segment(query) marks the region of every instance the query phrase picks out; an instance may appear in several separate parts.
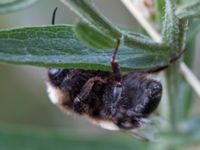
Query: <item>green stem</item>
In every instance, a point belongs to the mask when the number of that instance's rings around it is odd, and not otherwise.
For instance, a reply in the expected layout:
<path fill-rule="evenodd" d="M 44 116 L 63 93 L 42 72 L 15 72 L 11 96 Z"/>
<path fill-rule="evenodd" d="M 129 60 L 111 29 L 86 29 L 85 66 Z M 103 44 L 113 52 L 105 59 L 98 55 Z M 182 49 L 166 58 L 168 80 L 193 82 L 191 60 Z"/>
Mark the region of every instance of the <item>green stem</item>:
<path fill-rule="evenodd" d="M 180 81 L 179 66 L 179 62 L 172 64 L 167 70 L 166 68 L 165 74 L 166 82 L 167 86 L 166 86 L 168 94 L 169 106 L 170 110 L 169 111 L 170 129 L 172 132 L 176 133 L 177 125 L 180 117 L 179 116 L 179 112 L 178 107 L 179 109 L 180 91 Z"/>

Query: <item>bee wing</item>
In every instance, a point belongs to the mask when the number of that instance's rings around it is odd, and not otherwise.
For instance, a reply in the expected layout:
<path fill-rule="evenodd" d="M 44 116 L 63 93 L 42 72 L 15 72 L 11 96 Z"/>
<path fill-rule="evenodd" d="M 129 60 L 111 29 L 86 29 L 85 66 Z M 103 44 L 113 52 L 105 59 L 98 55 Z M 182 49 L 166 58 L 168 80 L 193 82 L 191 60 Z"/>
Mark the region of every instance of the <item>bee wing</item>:
<path fill-rule="evenodd" d="M 162 142 L 162 138 L 159 135 L 159 134 L 161 130 L 163 122 L 165 125 L 167 122 L 166 120 L 158 116 L 153 115 L 149 117 L 148 118 L 147 120 L 146 118 L 141 120 L 141 124 L 142 124 L 144 125 L 140 128 L 136 128 L 138 129 L 131 130 L 131 132 L 128 132 L 130 135 L 138 139 L 150 142 L 156 143 L 160 143 Z"/>

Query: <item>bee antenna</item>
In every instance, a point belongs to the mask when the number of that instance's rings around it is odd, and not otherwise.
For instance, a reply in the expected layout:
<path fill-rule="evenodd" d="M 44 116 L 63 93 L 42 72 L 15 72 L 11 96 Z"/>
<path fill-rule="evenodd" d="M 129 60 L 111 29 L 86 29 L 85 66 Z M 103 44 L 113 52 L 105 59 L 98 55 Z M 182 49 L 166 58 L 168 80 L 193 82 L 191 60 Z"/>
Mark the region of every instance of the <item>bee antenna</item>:
<path fill-rule="evenodd" d="M 58 7 L 56 7 L 53 12 L 52 19 L 52 25 L 56 24 L 55 23 L 55 18 Z"/>

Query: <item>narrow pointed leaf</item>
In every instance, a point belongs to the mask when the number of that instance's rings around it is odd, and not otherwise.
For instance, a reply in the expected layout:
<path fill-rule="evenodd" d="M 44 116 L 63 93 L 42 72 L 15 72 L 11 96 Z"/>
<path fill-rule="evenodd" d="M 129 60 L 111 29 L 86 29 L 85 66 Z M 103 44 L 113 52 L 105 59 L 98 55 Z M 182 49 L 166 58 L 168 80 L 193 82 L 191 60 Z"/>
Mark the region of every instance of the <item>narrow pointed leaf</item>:
<path fill-rule="evenodd" d="M 115 48 L 117 43 L 116 40 L 104 34 L 95 28 L 90 25 L 86 23 L 81 22 L 81 23 L 76 24 L 75 28 L 75 32 L 78 38 L 90 47 L 98 49 L 113 49 Z"/>
<path fill-rule="evenodd" d="M 71 8 L 76 14 L 80 16 L 83 20 L 92 25 L 100 31 L 107 35 L 117 39 L 121 38 L 122 35 L 118 28 L 113 26 L 110 21 L 109 21 L 102 15 L 97 11 L 98 10 L 86 0 L 61 0 L 61 2 L 62 2 Z"/>
<path fill-rule="evenodd" d="M 170 50 L 170 47 L 167 47 L 166 45 L 154 42 L 153 40 L 145 36 L 138 33 L 132 33 L 134 32 L 130 33 L 129 31 L 129 33 L 124 35 L 123 41 L 124 45 L 130 47 L 138 49 L 142 49 L 148 52 L 149 51 L 153 52 L 157 51 L 159 53 L 165 50 L 165 53 Z"/>
<path fill-rule="evenodd" d="M 163 28 L 163 41 L 168 44 L 169 47 L 171 47 L 171 53 L 172 57 L 179 55 L 180 52 L 183 51 L 183 50 L 185 46 L 185 40 L 187 25 L 187 20 L 180 20 L 175 14 L 175 2 L 177 1 L 169 0 L 165 0 L 166 5 L 165 8 L 165 16 Z"/>
<path fill-rule="evenodd" d="M 188 42 L 195 38 L 200 31 L 200 20 L 199 19 L 195 20 L 195 19 L 191 21 L 190 22 L 189 27 L 187 33 L 187 42 Z"/>
<path fill-rule="evenodd" d="M 176 11 L 176 15 L 181 19 L 188 19 L 192 17 L 200 17 L 200 1 L 198 0 L 192 0 L 194 1 L 189 1 L 185 4 L 184 4 L 177 9 Z"/>
<path fill-rule="evenodd" d="M 164 0 L 155 0 L 155 6 L 156 14 L 155 12 L 156 20 L 159 24 L 162 22 L 165 12 L 164 14 L 164 11 L 165 4 Z"/>
<path fill-rule="evenodd" d="M 99 49 L 114 49 L 116 46 L 116 40 L 107 35 L 106 35 L 95 28 L 86 23 L 81 22 L 81 23 L 76 24 L 75 29 L 76 36 L 82 41 L 90 47 L 96 48 Z M 128 47 L 137 49 L 141 49 L 148 52 L 149 51 L 153 52 L 157 51 L 159 53 L 163 51 L 163 49 L 167 49 L 168 48 L 163 45 L 155 42 L 153 40 L 145 36 L 138 33 L 123 31 L 124 35 L 124 37 L 125 38 L 121 39 L 121 45 L 123 44 Z"/>
<path fill-rule="evenodd" d="M 165 16 L 163 28 L 163 41 L 165 42 L 175 51 L 179 50 L 179 45 L 178 41 L 179 41 L 178 37 L 179 33 L 179 22 L 177 17 L 175 16 L 174 12 L 175 6 L 173 5 L 175 5 L 173 1 L 174 0 L 165 0 Z"/>
<path fill-rule="evenodd" d="M 34 27 L 5 30 L 0 31 L 0 62 L 8 63 L 21 64 L 28 64 L 37 66 L 50 67 L 59 67 L 72 68 L 72 67 L 88 69 L 95 69 L 106 70 L 110 69 L 110 62 L 113 49 L 100 50 L 89 48 L 78 39 L 75 35 L 74 30 L 74 26 L 66 25 L 58 25 L 54 26 Z M 119 53 L 117 58 L 119 63 L 124 70 L 137 69 L 147 69 L 162 66 L 168 65 L 170 60 L 168 55 L 164 53 L 147 51 L 141 49 L 137 49 L 125 47 L 120 47 Z"/>

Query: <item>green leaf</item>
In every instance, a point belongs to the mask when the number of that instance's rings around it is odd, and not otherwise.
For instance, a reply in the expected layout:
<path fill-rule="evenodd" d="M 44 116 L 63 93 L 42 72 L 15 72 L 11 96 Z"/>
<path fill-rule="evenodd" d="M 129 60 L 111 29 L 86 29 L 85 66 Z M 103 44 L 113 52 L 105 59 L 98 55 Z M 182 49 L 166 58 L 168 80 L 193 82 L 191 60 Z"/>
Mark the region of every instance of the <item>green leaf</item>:
<path fill-rule="evenodd" d="M 160 24 L 162 22 L 165 12 L 164 14 L 165 10 L 164 12 L 165 5 L 165 1 L 163 0 L 155 0 L 155 6 L 156 14 L 155 12 L 157 22 Z"/>
<path fill-rule="evenodd" d="M 100 49 L 108 49 L 115 48 L 117 44 L 115 40 L 108 36 L 104 34 L 95 28 L 88 24 L 83 22 L 81 23 L 76 24 L 75 28 L 75 32 L 78 38 L 90 47 Z"/>
<path fill-rule="evenodd" d="M 196 43 L 196 37 L 200 30 L 200 25 L 199 27 L 200 21 L 199 19 L 192 19 L 189 21 L 189 25 L 186 36 L 186 48 L 185 48 L 186 50 L 184 56 L 184 61 L 187 65 L 188 66 L 191 68 L 193 67 L 195 50 L 196 50 L 196 46 L 195 41 Z"/>
<path fill-rule="evenodd" d="M 176 15 L 181 19 L 190 19 L 192 17 L 200 17 L 200 1 L 198 0 L 192 0 L 194 1 L 190 1 L 186 3 L 179 7 L 176 11 Z"/>
<path fill-rule="evenodd" d="M 172 57 L 177 56 L 178 56 L 180 52 L 184 49 L 185 37 L 185 35 L 187 27 L 187 20 L 180 20 L 175 14 L 175 5 L 176 1 L 170 0 L 165 0 L 166 4 L 165 9 L 165 16 L 163 28 L 163 41 L 168 44 L 169 47 L 171 47 L 171 53 Z"/>
<path fill-rule="evenodd" d="M 22 9 L 23 9 L 31 5 L 37 1 L 38 0 L 3 0 L 3 1 L 1 0 L 0 3 L 0 13 L 6 13 L 19 10 Z"/>
<path fill-rule="evenodd" d="M 109 134 L 103 135 L 93 135 L 83 137 L 83 136 L 72 133 L 66 132 L 68 130 L 64 130 L 66 134 L 61 133 L 55 131 L 51 131 L 46 129 L 27 128 L 7 126 L 6 127 L 1 125 L 0 128 L 0 149 L 5 150 L 56 150 L 54 149 L 63 150 L 67 150 L 65 149 L 74 150 L 103 150 L 101 149 L 108 150 L 120 150 L 124 149 L 128 150 L 137 149 L 143 150 L 147 148 L 147 144 L 145 143 L 134 141 L 132 139 L 125 136 L 120 136 L 120 134 L 116 134 L 110 135 Z"/>
<path fill-rule="evenodd" d="M 126 46 L 138 49 L 143 49 L 141 50 L 148 52 L 146 53 L 151 52 L 163 53 L 161 52 L 164 51 L 165 51 L 166 55 L 168 53 L 166 52 L 170 50 L 170 47 L 167 47 L 166 45 L 154 42 L 153 40 L 146 36 L 142 35 L 138 33 L 128 32 L 124 32 L 123 44 Z"/>
<path fill-rule="evenodd" d="M 82 41 L 89 46 L 94 48 L 101 49 L 114 49 L 116 46 L 116 40 L 104 34 L 95 28 L 86 23 L 81 22 L 81 23 L 76 24 L 75 29 L 76 36 Z M 144 51 L 150 52 L 155 52 L 159 53 L 166 49 L 167 49 L 167 47 L 159 43 L 154 42 L 153 40 L 148 37 L 141 34 L 128 31 L 123 31 L 124 37 L 125 38 L 121 39 L 121 44 L 123 44 L 128 47 L 137 49 L 141 49 Z"/>
<path fill-rule="evenodd" d="M 176 17 L 174 13 L 175 5 L 174 7 L 175 3 L 174 5 L 175 2 L 171 2 L 174 0 L 165 0 L 165 15 L 163 29 L 163 41 L 167 43 L 174 51 L 179 49 L 178 47 L 179 43 L 178 45 L 177 40 L 178 42 L 179 27 L 178 19 Z"/>
<path fill-rule="evenodd" d="M 28 64 L 37 66 L 50 67 L 80 68 L 89 69 L 95 69 L 106 70 L 110 69 L 110 62 L 113 49 L 103 50 L 91 49 L 84 45 L 81 41 L 77 39 L 74 33 L 74 27 L 69 25 L 55 25 L 57 26 L 35 27 L 24 28 L 5 30 L 0 31 L 0 62 L 12 63 L 17 64 Z M 118 61 L 121 66 L 123 70 L 140 69 L 147 69 L 162 66 L 168 65 L 170 60 L 168 55 L 155 51 L 153 52 L 149 51 L 145 51 L 141 49 L 137 49 L 125 47 L 120 47 L 118 57 Z"/>
<path fill-rule="evenodd" d="M 89 46 L 94 48 L 101 49 L 115 48 L 116 46 L 116 40 L 104 34 L 95 28 L 86 23 L 81 23 L 83 22 L 79 23 L 75 26 L 75 32 L 77 37 L 82 41 Z M 122 30 L 122 32 L 124 36 L 121 40 L 121 45 L 123 44 L 128 47 L 137 49 L 141 49 L 144 51 L 150 52 L 155 52 L 159 53 L 166 49 L 169 50 L 170 48 L 165 45 L 158 43 L 154 42 L 153 40 L 148 37 L 141 34 L 128 31 Z"/>
<path fill-rule="evenodd" d="M 179 20 L 179 29 L 178 42 L 179 46 L 178 44 L 179 50 L 178 49 L 179 53 L 183 51 L 185 48 L 186 38 L 186 34 L 188 26 L 188 20 Z"/>
<path fill-rule="evenodd" d="M 97 11 L 97 9 L 86 0 L 61 0 L 61 2 L 62 2 L 71 8 L 76 14 L 80 16 L 83 20 L 92 25 L 100 31 L 104 33 L 104 34 L 116 39 L 118 39 L 122 37 L 122 35 L 118 28 L 113 26 L 110 21 L 109 21 L 102 15 Z"/>

